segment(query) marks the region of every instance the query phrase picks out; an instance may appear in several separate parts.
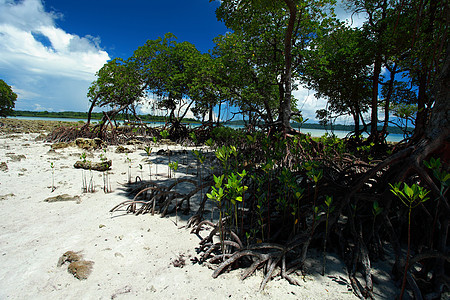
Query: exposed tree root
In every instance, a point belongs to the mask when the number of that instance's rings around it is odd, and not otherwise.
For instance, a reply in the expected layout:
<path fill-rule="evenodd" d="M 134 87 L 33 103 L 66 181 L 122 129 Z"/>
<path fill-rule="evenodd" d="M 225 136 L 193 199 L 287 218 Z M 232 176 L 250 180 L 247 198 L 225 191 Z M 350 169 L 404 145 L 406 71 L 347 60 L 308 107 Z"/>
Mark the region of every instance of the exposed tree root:
<path fill-rule="evenodd" d="M 125 208 L 126 212 L 137 215 L 147 213 L 153 213 L 151 214 L 159 213 L 163 216 L 182 207 L 185 200 L 187 204 L 186 210 L 189 210 L 189 205 L 190 198 L 194 196 L 201 187 L 198 187 L 196 181 L 189 179 L 177 179 L 168 186 L 159 185 L 153 182 L 146 182 L 141 184 L 136 188 L 131 189 L 131 194 L 136 194 L 132 200 L 128 200 L 121 203 L 112 208 L 109 212 L 114 212 L 119 210 Z M 184 183 L 191 183 L 195 188 L 187 194 L 185 194 L 173 191 L 178 185 Z M 177 203 L 171 207 L 173 209 L 169 209 L 173 202 Z M 159 209 L 155 209 L 157 205 Z"/>
<path fill-rule="evenodd" d="M 239 238 L 233 231 L 227 230 L 224 235 L 228 240 L 213 242 L 214 236 L 220 235 L 219 224 L 214 224 L 209 221 L 202 221 L 191 231 L 199 236 L 200 229 L 201 231 L 204 225 L 211 227 L 211 231 L 206 237 L 201 239 L 198 251 L 202 252 L 200 262 L 207 261 L 209 258 L 209 263 L 219 263 L 211 276 L 216 279 L 220 274 L 234 265 L 240 260 L 245 259 L 252 264 L 245 270 L 241 276 L 242 281 L 254 273 L 257 269 L 264 268 L 266 271 L 259 290 L 263 290 L 269 281 L 276 276 L 280 276 L 293 284 L 301 285 L 298 281 L 290 276 L 297 268 L 299 261 L 296 260 L 292 261 L 290 269 L 286 267 L 286 256 L 297 257 L 299 253 L 297 251 L 306 239 L 305 235 L 296 238 L 295 241 L 285 246 L 274 243 L 262 243 L 250 245 L 244 248 Z M 227 246 L 226 251 L 234 251 L 231 253 L 220 253 L 219 251 L 223 246 Z M 280 269 L 277 273 L 277 269 Z"/>

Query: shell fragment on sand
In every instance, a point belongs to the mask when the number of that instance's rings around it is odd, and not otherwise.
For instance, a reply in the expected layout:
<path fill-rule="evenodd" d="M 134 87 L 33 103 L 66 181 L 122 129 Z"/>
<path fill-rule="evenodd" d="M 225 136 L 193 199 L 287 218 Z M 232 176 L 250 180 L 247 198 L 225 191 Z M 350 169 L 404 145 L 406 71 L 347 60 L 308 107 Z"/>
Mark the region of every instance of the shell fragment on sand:
<path fill-rule="evenodd" d="M 57 266 L 60 267 L 67 262 L 71 262 L 68 266 L 68 272 L 78 279 L 83 280 L 87 279 L 91 272 L 92 272 L 92 268 L 94 263 L 93 261 L 89 261 L 83 260 L 83 256 L 82 256 L 81 252 L 67 251 L 59 258 Z"/>

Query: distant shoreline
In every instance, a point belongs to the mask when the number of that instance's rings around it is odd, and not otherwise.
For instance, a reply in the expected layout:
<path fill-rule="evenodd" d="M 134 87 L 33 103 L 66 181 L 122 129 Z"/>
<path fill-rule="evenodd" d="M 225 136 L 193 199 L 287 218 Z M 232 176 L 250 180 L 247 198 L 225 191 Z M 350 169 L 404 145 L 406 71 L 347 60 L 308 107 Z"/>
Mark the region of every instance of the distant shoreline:
<path fill-rule="evenodd" d="M 88 116 L 87 112 L 75 112 L 71 111 L 61 112 L 35 111 L 23 111 L 19 110 L 14 112 L 14 117 L 31 117 L 41 119 L 43 118 L 48 119 L 50 118 L 55 119 L 61 119 L 64 121 L 68 121 L 68 119 L 72 119 L 75 121 L 86 121 Z M 293 122 L 292 126 L 297 129 L 313 129 L 327 132 L 336 131 L 350 132 L 354 130 L 354 126 L 350 125 L 336 124 L 332 126 L 329 125 L 325 127 L 323 125 L 314 123 L 305 123 L 300 126 L 300 124 Z M 160 122 L 164 123 L 167 121 L 167 117 L 160 116 L 138 115 L 138 116 L 142 121 L 156 123 Z M 237 120 L 235 121 L 229 121 L 222 124 L 224 125 L 237 128 L 238 127 L 245 126 L 245 122 L 242 120 Z M 388 127 L 388 132 L 395 135 L 399 134 L 402 135 L 403 133 L 398 127 Z M 101 120 L 103 116 L 103 113 L 97 113 L 92 113 L 91 120 L 96 121 Z M 181 122 L 192 124 L 201 124 L 200 121 L 190 118 L 186 118 Z M 116 120 L 123 121 L 125 120 L 123 115 L 119 115 Z"/>
<path fill-rule="evenodd" d="M 35 111 L 22 111 L 18 110 L 14 112 L 14 117 L 22 117 L 45 118 L 55 118 L 66 119 L 87 120 L 88 116 L 88 112 L 75 112 L 71 111 L 61 112 Z M 138 116 L 141 120 L 145 122 L 166 122 L 168 118 L 161 116 L 139 115 Z M 101 120 L 103 116 L 103 113 L 94 112 L 91 116 L 91 120 L 96 121 Z M 201 123 L 194 119 L 186 118 L 182 120 L 185 123 Z M 126 120 L 125 116 L 120 114 L 115 119 L 122 121 Z"/>
<path fill-rule="evenodd" d="M 22 127 L 24 132 L 30 131 L 33 132 L 38 132 L 44 129 L 35 130 L 35 128 L 47 128 L 44 130 L 50 130 L 55 129 L 59 127 L 65 123 L 75 123 L 81 121 L 86 122 L 86 119 L 57 118 L 43 117 L 25 117 L 19 116 L 17 117 L 10 117 L 6 119 L 0 119 L 0 123 L 4 122 L 3 123 L 8 126 L 8 125 L 12 126 L 16 128 Z M 309 134 L 314 137 L 322 137 L 326 132 L 330 133 L 332 131 L 326 131 L 323 129 L 317 129 L 313 128 L 309 129 L 304 126 L 301 128 L 301 132 L 305 134 Z M 392 142 L 398 142 L 404 139 L 402 134 L 391 134 L 387 136 L 387 141 Z M 350 131 L 343 131 L 337 130 L 333 133 L 339 138 L 344 138 Z M 233 124 L 231 125 L 224 125 L 235 129 L 238 128 L 243 128 L 242 126 Z M 154 122 L 152 124 L 163 125 L 163 123 L 158 122 Z M 0 127 L 0 131 L 5 131 L 4 128 Z M 98 122 L 98 120 L 91 120 L 95 122 Z M 192 124 L 195 126 L 196 124 Z M 366 134 L 363 136 L 367 136 Z"/>

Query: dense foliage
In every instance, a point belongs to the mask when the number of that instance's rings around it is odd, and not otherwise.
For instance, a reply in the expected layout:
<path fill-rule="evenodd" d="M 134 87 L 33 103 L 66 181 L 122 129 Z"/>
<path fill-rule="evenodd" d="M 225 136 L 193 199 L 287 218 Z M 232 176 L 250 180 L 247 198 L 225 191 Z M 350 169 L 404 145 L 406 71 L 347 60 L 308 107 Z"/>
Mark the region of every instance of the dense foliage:
<path fill-rule="evenodd" d="M 15 102 L 17 98 L 17 94 L 13 92 L 12 88 L 4 81 L 0 79 L 0 117 L 5 117 L 13 114 L 13 109 L 15 106 Z"/>

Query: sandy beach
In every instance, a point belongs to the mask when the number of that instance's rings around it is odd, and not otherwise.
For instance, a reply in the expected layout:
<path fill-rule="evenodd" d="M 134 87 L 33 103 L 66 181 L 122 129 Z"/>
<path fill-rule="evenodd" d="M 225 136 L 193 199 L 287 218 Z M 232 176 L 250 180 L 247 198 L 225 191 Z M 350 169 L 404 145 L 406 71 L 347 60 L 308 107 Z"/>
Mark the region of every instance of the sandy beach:
<path fill-rule="evenodd" d="M 147 214 L 136 216 L 121 212 L 109 213 L 110 209 L 121 202 L 130 199 L 125 190 L 129 171 L 134 182 L 136 176 L 148 179 L 149 173 L 146 155 L 142 145 L 124 145 L 131 153 L 116 153 L 117 146 L 108 146 L 105 153 L 102 149 L 88 151 L 73 146 L 60 149 L 52 149 L 51 144 L 39 139 L 45 131 L 39 128 L 26 133 L 0 132 L 0 267 L 0 299 L 123 299 L 127 298 L 156 299 L 356 299 L 351 289 L 344 264 L 333 253 L 328 256 L 327 275 L 321 276 L 320 255 L 309 258 L 303 272 L 294 276 L 303 284 L 295 287 L 279 277 L 272 280 L 262 292 L 258 291 L 263 275 L 261 271 L 243 281 L 239 279 L 243 270 L 233 270 L 214 279 L 210 268 L 193 262 L 200 239 L 185 226 L 190 216 L 196 211 L 194 207 L 189 215 L 175 214 L 162 218 L 158 215 Z M 84 151 L 91 161 L 100 161 L 101 153 L 113 162 L 109 175 L 112 192 L 104 193 L 102 172 L 93 171 L 94 193 L 82 193 L 82 170 L 72 167 Z M 59 259 L 67 251 L 80 252 L 84 260 L 93 262 L 92 271 L 86 280 L 79 280 L 68 272 L 68 263 L 58 266 Z M 153 181 L 167 181 L 167 161 L 165 157 L 156 155 L 158 149 L 189 150 L 193 148 L 177 146 L 153 145 L 152 166 Z M 395 288 L 389 274 L 381 268 L 374 268 L 375 295 L 379 299 L 392 299 L 395 295 Z M 180 164 L 179 176 L 190 176 L 196 178 L 194 174 L 185 175 L 186 165 Z M 193 206 L 198 205 L 198 199 L 193 199 Z M 52 171 L 54 178 L 54 192 L 52 186 Z M 89 171 L 85 171 L 88 179 L 90 175 Z"/>

